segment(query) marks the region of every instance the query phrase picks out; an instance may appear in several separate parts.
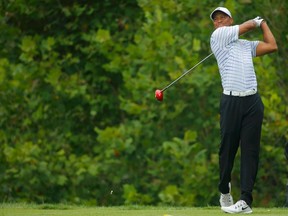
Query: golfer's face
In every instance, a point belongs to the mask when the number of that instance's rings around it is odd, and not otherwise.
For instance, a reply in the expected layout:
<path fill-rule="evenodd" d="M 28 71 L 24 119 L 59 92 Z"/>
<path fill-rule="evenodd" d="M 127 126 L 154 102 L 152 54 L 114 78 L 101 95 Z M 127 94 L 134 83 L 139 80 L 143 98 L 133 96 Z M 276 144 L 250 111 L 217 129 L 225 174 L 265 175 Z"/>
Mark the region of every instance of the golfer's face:
<path fill-rule="evenodd" d="M 233 19 L 229 17 L 229 16 L 224 13 L 219 11 L 220 12 L 215 12 L 214 16 L 213 17 L 213 21 L 215 29 L 220 28 L 218 27 L 228 26 L 232 25 L 233 21 Z"/>

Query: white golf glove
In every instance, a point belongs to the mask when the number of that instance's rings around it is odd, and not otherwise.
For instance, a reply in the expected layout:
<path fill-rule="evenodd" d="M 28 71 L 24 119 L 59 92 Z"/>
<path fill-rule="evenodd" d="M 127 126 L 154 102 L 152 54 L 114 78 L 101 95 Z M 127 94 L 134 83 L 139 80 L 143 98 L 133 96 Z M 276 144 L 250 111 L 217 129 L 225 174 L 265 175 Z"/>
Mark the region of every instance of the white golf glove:
<path fill-rule="evenodd" d="M 260 16 L 258 16 L 252 20 L 256 23 L 257 28 L 258 27 L 261 25 L 262 21 L 263 21 L 265 20 L 260 17 Z"/>

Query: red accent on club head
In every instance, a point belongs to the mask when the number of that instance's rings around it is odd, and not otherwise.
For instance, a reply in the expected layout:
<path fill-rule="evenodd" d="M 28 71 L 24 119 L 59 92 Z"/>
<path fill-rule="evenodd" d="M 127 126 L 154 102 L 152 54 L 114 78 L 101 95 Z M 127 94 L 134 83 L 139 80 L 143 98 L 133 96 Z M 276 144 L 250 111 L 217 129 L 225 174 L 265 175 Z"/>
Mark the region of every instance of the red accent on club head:
<path fill-rule="evenodd" d="M 155 92 L 155 97 L 158 101 L 162 101 L 163 99 L 163 92 L 162 91 L 157 89 Z"/>

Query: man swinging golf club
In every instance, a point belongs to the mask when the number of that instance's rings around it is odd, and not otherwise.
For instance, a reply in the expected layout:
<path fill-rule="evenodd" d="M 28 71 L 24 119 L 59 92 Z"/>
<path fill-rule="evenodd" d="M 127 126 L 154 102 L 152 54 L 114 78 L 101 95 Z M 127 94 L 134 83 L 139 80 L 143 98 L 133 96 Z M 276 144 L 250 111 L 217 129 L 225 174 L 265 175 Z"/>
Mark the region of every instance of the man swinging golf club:
<path fill-rule="evenodd" d="M 239 25 L 233 25 L 233 19 L 229 9 L 222 7 L 218 7 L 209 15 L 214 24 L 215 30 L 212 34 L 210 39 L 210 43 L 212 51 L 217 60 L 223 89 L 223 92 L 220 103 L 220 119 L 221 141 L 219 152 L 220 180 L 218 188 L 221 193 L 220 198 L 221 209 L 225 212 L 230 213 L 252 213 L 251 205 L 253 200 L 252 193 L 258 169 L 261 130 L 264 111 L 264 107 L 260 96 L 257 92 L 257 82 L 252 57 L 260 56 L 277 51 L 277 46 L 276 41 L 265 20 L 260 17 L 247 21 Z M 234 161 L 239 145 L 241 148 L 241 169 L 240 173 L 241 185 L 241 195 L 239 200 L 233 205 L 233 199 L 230 193 L 231 187 L 230 188 L 231 175 Z M 263 41 L 251 41 L 239 39 L 239 36 L 257 28 L 261 28 L 263 36 Z"/>

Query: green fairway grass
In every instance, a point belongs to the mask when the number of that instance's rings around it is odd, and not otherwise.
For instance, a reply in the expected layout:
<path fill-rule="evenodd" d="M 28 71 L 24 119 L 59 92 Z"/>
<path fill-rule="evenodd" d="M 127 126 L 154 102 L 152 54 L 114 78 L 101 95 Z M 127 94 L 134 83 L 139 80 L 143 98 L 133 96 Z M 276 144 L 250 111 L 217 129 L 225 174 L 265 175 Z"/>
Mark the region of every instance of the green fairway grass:
<path fill-rule="evenodd" d="M 58 205 L 46 205 L 12 204 L 0 204 L 0 216 L 67 216 L 132 216 L 206 216 L 204 215 L 218 216 L 223 215 L 221 216 L 229 215 L 222 212 L 219 207 L 205 207 L 201 208 L 183 207 L 148 207 L 140 206 L 106 207 L 88 207 L 80 206 Z M 253 216 L 261 216 L 265 215 L 274 216 L 288 215 L 288 208 L 253 208 Z"/>

